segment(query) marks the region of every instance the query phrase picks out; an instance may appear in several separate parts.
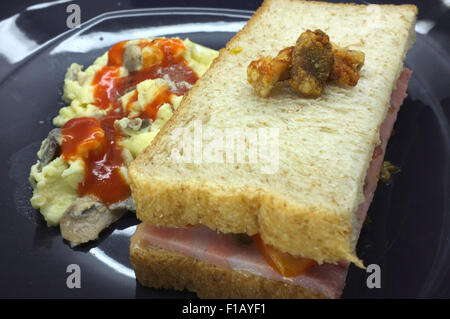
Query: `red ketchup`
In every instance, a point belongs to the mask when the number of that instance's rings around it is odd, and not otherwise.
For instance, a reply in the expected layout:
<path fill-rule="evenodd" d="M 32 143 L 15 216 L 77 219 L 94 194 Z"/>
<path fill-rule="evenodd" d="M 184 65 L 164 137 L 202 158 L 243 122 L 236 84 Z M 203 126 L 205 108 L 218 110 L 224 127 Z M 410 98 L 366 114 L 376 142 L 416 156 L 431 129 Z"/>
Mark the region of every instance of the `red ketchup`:
<path fill-rule="evenodd" d="M 172 85 L 162 87 L 151 102 L 146 105 L 138 117 L 155 120 L 159 109 L 162 104 L 169 102 L 172 94 L 183 95 L 199 78 L 189 66 L 183 55 L 185 48 L 184 43 L 177 39 L 156 39 L 154 40 L 143 40 L 138 44 L 141 50 L 147 47 L 151 50 L 142 51 L 143 59 L 142 68 L 125 76 L 121 76 L 121 69 L 126 40 L 116 44 L 108 51 L 108 63 L 96 73 L 92 82 L 94 88 L 94 105 L 101 109 L 108 110 L 107 114 L 99 119 L 88 117 L 75 118 L 67 122 L 62 129 L 62 154 L 66 160 L 74 160 L 81 158 L 84 162 L 84 179 L 78 186 L 79 196 L 92 195 L 107 205 L 123 200 L 130 196 L 130 188 L 120 172 L 120 168 L 125 166 L 122 156 L 122 148 L 118 143 L 123 136 L 114 127 L 114 121 L 128 116 L 132 103 L 137 101 L 138 95 L 137 90 L 129 100 L 124 111 L 120 98 L 127 91 L 135 88 L 138 83 L 148 79 L 163 78 L 170 81 Z"/>

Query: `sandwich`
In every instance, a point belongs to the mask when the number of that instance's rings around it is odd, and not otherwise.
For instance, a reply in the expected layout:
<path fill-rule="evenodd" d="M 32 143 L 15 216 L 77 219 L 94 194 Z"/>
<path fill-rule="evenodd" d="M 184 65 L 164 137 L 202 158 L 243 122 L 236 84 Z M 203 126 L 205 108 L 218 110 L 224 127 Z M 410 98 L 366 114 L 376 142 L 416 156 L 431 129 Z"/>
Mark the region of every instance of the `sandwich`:
<path fill-rule="evenodd" d="M 418 9 L 411 5 L 361 5 L 289 0 L 266 0 L 244 27 L 220 52 L 210 68 L 183 98 L 177 110 L 149 147 L 131 163 L 128 172 L 137 215 L 142 222 L 131 239 L 130 258 L 139 283 L 152 287 L 194 291 L 202 298 L 337 298 L 341 295 L 350 263 L 363 268 L 365 263 L 356 255 L 356 245 L 362 225 L 374 194 L 386 147 L 412 72 L 402 66 L 405 56 L 415 39 L 414 26 Z M 303 35 L 315 36 L 323 53 L 311 66 L 317 70 L 329 66 L 326 72 L 308 73 L 318 75 L 305 85 L 305 75 L 293 67 L 302 63 L 298 61 L 304 41 Z M 355 50 L 364 63 L 355 63 L 352 70 L 356 72 L 346 81 L 332 75 L 339 54 L 336 50 L 349 53 Z M 267 70 L 253 77 L 253 71 Z M 280 72 L 274 77 L 276 66 L 280 66 Z M 259 68 L 264 62 L 268 68 Z M 260 85 L 269 85 L 263 91 Z"/>

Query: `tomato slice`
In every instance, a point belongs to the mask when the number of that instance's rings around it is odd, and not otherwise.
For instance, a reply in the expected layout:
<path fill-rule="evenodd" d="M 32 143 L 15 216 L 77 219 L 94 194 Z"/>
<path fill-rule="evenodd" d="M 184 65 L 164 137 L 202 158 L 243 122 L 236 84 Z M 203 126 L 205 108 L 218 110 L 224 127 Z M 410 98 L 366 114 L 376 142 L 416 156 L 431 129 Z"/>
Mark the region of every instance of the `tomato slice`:
<path fill-rule="evenodd" d="M 292 256 L 291 254 L 279 251 L 279 250 L 271 246 L 264 243 L 260 235 L 258 234 L 253 236 L 253 240 L 254 240 L 259 250 L 269 265 L 281 275 L 285 277 L 295 277 L 299 275 L 305 271 L 310 267 L 317 264 L 314 260 L 305 258 Z"/>

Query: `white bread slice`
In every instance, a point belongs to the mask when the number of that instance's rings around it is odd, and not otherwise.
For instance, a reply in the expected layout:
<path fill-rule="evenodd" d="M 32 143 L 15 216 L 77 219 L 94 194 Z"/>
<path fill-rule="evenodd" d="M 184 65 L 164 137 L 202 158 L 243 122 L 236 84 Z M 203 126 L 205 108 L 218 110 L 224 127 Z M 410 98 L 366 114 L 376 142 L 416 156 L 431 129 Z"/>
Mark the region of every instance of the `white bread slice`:
<path fill-rule="evenodd" d="M 229 42 L 209 69 L 183 99 L 177 111 L 149 148 L 132 163 L 129 169 L 130 182 L 138 218 L 148 223 L 167 226 L 204 225 L 222 232 L 260 234 L 265 242 L 285 252 L 323 262 L 335 262 L 346 259 L 362 265 L 354 252 L 358 233 L 356 214 L 357 208 L 364 200 L 363 190 L 365 177 L 374 149 L 379 143 L 379 128 L 387 113 L 392 92 L 403 66 L 403 58 L 415 39 L 414 27 L 417 11 L 415 6 L 335 4 L 321 2 L 286 0 L 266 0 L 242 30 Z M 274 56 L 280 49 L 294 44 L 298 36 L 307 29 L 321 29 L 330 36 L 330 41 L 340 46 L 349 46 L 365 52 L 366 58 L 358 85 L 350 89 L 329 85 L 318 99 L 300 98 L 287 88 L 279 86 L 268 99 L 257 96 L 246 80 L 246 69 L 250 61 L 264 55 Z M 177 128 L 193 129 L 195 121 L 201 121 L 203 129 L 278 127 L 278 171 L 273 174 L 262 174 L 259 164 L 225 163 L 178 163 L 171 159 L 172 150 L 179 144 L 171 135 Z M 237 55 L 235 48 L 244 49 Z"/>

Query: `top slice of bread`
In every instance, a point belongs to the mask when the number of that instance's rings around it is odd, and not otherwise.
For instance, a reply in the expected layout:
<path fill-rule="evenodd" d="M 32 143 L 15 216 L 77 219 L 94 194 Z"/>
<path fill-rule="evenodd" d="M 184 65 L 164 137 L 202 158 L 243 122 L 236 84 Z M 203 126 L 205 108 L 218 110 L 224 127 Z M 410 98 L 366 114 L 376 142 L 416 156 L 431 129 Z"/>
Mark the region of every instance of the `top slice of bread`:
<path fill-rule="evenodd" d="M 356 208 L 364 201 L 363 189 L 365 177 L 374 149 L 379 143 L 379 128 L 388 111 L 391 95 L 403 66 L 404 57 L 415 39 L 414 27 L 417 11 L 415 6 L 336 4 L 321 2 L 286 0 L 266 0 L 242 30 L 227 44 L 211 67 L 186 95 L 172 118 L 152 143 L 129 167 L 130 182 L 138 218 L 148 223 L 167 226 L 204 225 L 222 232 L 260 234 L 265 242 L 285 252 L 313 259 L 319 262 L 336 262 L 343 259 L 362 265 L 355 253 L 357 234 Z M 363 51 L 366 57 L 358 85 L 353 88 L 343 88 L 329 84 L 322 95 L 315 99 L 300 98 L 286 86 L 278 86 L 268 98 L 258 97 L 247 81 L 246 69 L 250 61 L 266 55 L 275 56 L 282 48 L 293 45 L 300 34 L 308 29 L 321 29 L 329 35 L 331 42 Z M 209 163 L 196 153 L 191 163 L 179 162 L 173 157 L 173 151 L 180 148 L 179 140 L 174 135 L 180 127 L 194 133 L 200 122 L 203 134 L 203 152 L 213 137 L 216 143 L 229 128 L 275 128 L 279 131 L 270 158 L 278 169 L 268 173 L 262 170 L 264 162 L 262 157 L 254 164 L 238 162 L 227 163 L 223 154 L 223 163 Z M 247 138 L 244 151 L 249 151 L 249 142 Z M 212 137 L 210 129 L 218 129 Z"/>

